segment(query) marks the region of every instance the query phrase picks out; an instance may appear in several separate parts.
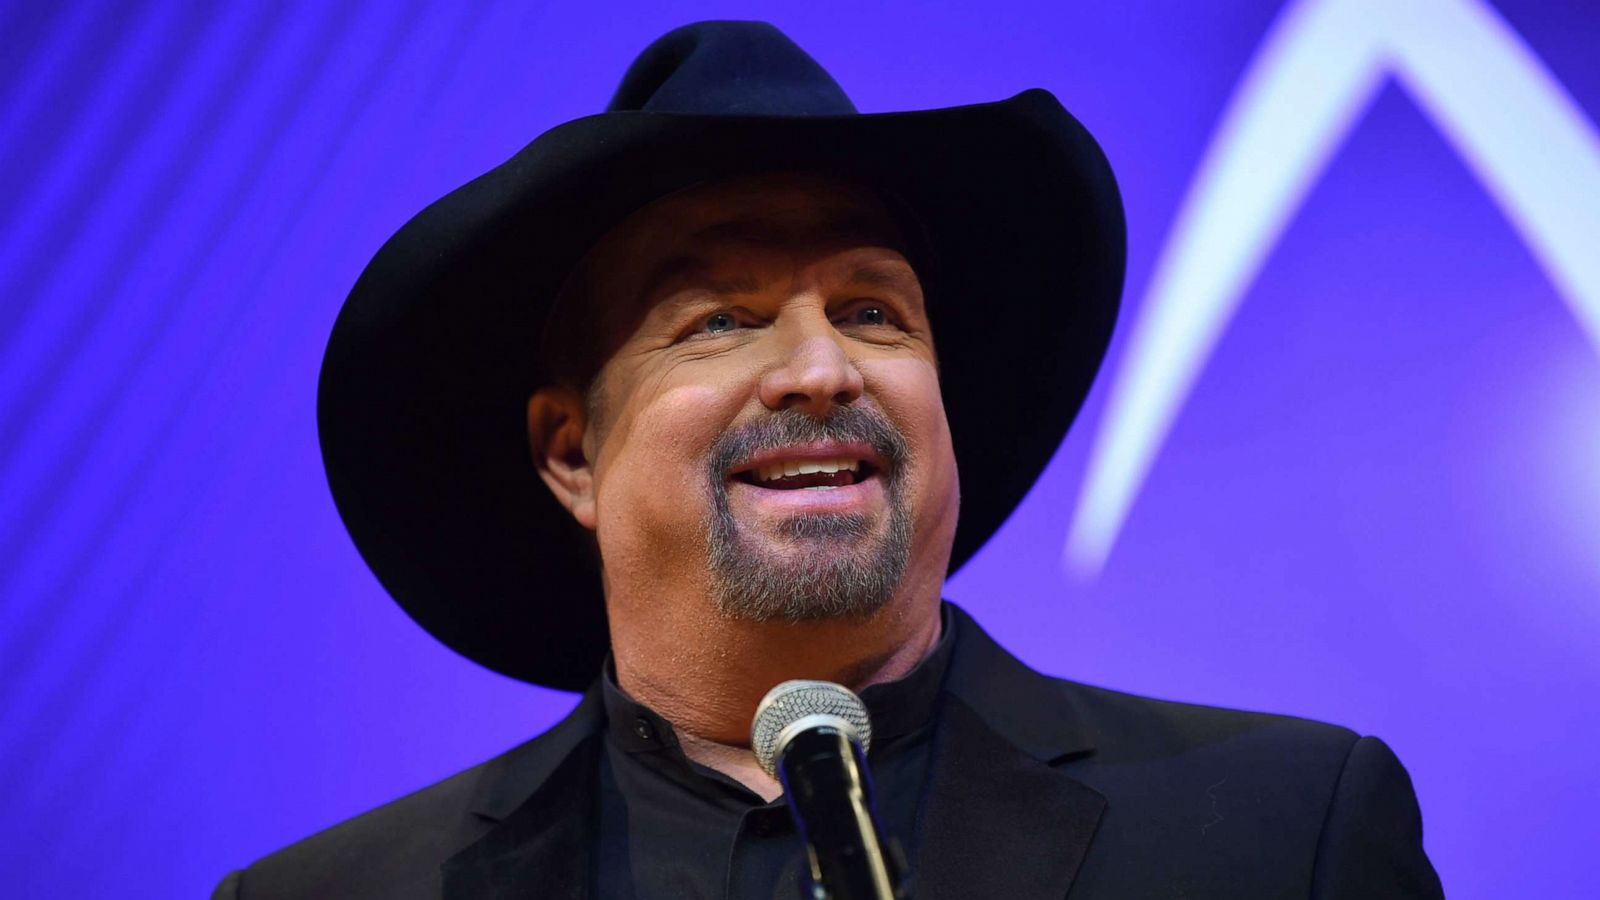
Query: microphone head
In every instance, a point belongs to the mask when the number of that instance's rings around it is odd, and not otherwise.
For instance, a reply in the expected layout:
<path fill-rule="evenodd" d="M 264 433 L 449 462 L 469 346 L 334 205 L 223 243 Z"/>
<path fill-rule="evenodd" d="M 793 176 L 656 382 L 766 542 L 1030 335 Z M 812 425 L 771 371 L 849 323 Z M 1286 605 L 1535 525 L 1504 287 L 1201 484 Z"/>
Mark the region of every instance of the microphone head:
<path fill-rule="evenodd" d="M 839 684 L 814 680 L 789 680 L 781 683 L 769 691 L 758 705 L 752 724 L 751 745 L 760 765 L 771 777 L 778 778 L 777 765 L 784 749 L 795 734 L 806 729 L 825 725 L 838 728 L 858 744 L 863 754 L 870 748 L 871 724 L 866 707 L 857 695 Z"/>

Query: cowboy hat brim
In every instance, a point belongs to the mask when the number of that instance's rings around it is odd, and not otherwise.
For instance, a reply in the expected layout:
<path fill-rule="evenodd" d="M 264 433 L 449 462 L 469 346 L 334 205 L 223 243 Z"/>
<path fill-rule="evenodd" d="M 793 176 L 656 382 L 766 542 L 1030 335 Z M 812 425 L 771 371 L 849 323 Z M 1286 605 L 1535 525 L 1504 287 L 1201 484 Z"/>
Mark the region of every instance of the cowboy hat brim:
<path fill-rule="evenodd" d="M 380 250 L 355 284 L 333 328 L 319 381 L 318 421 L 325 466 L 338 510 L 365 560 L 394 599 L 433 636 L 481 665 L 515 678 L 562 689 L 580 689 L 596 676 L 609 639 L 594 544 L 546 489 L 532 465 L 526 434 L 525 402 L 541 381 L 536 353 L 549 308 L 574 265 L 612 226 L 654 200 L 690 186 L 743 174 L 782 171 L 832 171 L 881 189 L 905 205 L 917 220 L 932 268 L 922 275 L 941 366 L 941 387 L 961 480 L 961 511 L 951 559 L 953 572 L 999 529 L 1049 461 L 1090 388 L 1114 324 L 1125 265 L 1123 210 L 1109 165 L 1091 135 L 1047 92 L 1033 89 L 1001 102 L 924 111 L 839 116 L 741 116 L 632 111 L 604 113 L 556 126 L 497 168 L 439 200 L 409 221 Z"/>

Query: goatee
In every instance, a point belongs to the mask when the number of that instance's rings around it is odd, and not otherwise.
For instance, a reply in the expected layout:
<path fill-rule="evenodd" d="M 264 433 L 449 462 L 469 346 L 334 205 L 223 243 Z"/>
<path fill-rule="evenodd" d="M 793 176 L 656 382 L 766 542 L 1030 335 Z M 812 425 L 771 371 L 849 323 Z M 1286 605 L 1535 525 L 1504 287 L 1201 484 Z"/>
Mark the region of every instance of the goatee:
<path fill-rule="evenodd" d="M 711 449 L 708 471 L 713 501 L 706 525 L 713 598 L 722 615 L 756 621 L 783 620 L 794 622 L 866 616 L 884 607 L 892 597 L 907 567 L 912 535 L 910 515 L 903 500 L 903 471 L 908 453 L 904 438 L 880 411 L 862 406 L 845 406 L 823 419 L 793 410 L 783 410 L 745 424 L 723 435 Z M 799 515 L 782 522 L 778 536 L 790 549 L 776 554 L 744 532 L 730 507 L 726 472 L 735 464 L 765 450 L 816 442 L 863 443 L 871 445 L 884 464 L 877 476 L 883 478 L 889 515 L 884 527 L 875 531 L 872 517 L 858 514 Z"/>

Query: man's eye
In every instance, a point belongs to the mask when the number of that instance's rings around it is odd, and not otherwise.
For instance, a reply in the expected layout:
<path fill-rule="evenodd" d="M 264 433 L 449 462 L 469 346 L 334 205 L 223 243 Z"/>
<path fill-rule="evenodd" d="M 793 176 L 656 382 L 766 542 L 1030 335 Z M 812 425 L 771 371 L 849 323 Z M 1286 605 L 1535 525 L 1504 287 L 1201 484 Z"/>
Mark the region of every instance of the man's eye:
<path fill-rule="evenodd" d="M 734 330 L 740 326 L 738 320 L 733 314 L 726 312 L 719 312 L 707 317 L 703 325 L 704 331 L 711 333 L 722 333 Z"/>
<path fill-rule="evenodd" d="M 890 318 L 883 306 L 863 305 L 851 312 L 847 318 L 850 323 L 860 325 L 873 326 L 890 324 Z"/>

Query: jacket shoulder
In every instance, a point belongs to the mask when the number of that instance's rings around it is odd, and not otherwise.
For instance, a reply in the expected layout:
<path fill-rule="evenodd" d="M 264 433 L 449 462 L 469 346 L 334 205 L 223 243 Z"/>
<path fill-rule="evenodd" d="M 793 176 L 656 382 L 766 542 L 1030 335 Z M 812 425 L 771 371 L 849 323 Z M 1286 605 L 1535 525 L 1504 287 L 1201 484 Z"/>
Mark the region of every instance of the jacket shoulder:
<path fill-rule="evenodd" d="M 966 653 L 955 658 L 947 687 L 1016 746 L 1101 796 L 1106 804 L 1072 891 L 1073 896 L 1298 897 L 1439 897 L 1437 880 L 1422 849 L 1420 817 L 1410 781 L 1400 763 L 1382 742 L 1339 726 L 1297 717 L 1156 699 L 1039 674 L 1009 654 L 957 609 L 958 639 Z"/>
<path fill-rule="evenodd" d="M 1184 764 L 1208 755 L 1237 759 L 1256 757 L 1278 764 L 1342 759 L 1358 737 L 1352 730 L 1297 717 L 1246 711 L 1156 699 L 1042 674 L 1011 655 L 960 609 L 951 604 L 958 645 L 945 688 L 962 699 L 998 731 L 1039 756 L 1055 748 L 1094 748 L 1089 758 L 1100 761 Z"/>
<path fill-rule="evenodd" d="M 394 896 L 437 896 L 440 886 L 439 865 L 473 838 L 471 803 L 483 778 L 503 757 L 498 757 L 330 827 L 260 859 L 239 875 L 235 896 L 284 898 Z"/>
<path fill-rule="evenodd" d="M 1193 895 L 1245 896 L 1310 895 L 1317 897 L 1441 897 L 1438 879 L 1423 849 L 1420 813 L 1410 779 L 1401 763 L 1382 741 L 1343 727 L 1298 717 L 1166 701 L 1051 679 L 1073 712 L 1095 735 L 1095 752 L 1067 766 L 1072 775 L 1108 797 L 1108 809 L 1097 839 L 1103 850 L 1084 867 L 1084 882 L 1106 886 L 1107 896 L 1135 896 L 1175 890 L 1173 883 L 1133 883 L 1154 873 L 1185 872 L 1185 891 Z"/>
<path fill-rule="evenodd" d="M 231 874 L 218 886 L 215 898 L 382 898 L 439 897 L 442 887 L 441 864 L 491 830 L 505 799 L 529 794 L 590 730 L 592 714 L 587 700 L 552 729 L 493 758 L 312 835 L 260 859 L 243 870 Z"/>
<path fill-rule="evenodd" d="M 1189 753 L 1207 747 L 1229 748 L 1232 753 L 1268 754 L 1283 764 L 1291 766 L 1324 759 L 1337 766 L 1349 752 L 1361 735 L 1349 728 L 1297 716 L 1220 707 L 1153 698 L 1052 677 L 1050 681 L 1076 719 L 1094 735 L 1098 755 L 1109 758 Z"/>

